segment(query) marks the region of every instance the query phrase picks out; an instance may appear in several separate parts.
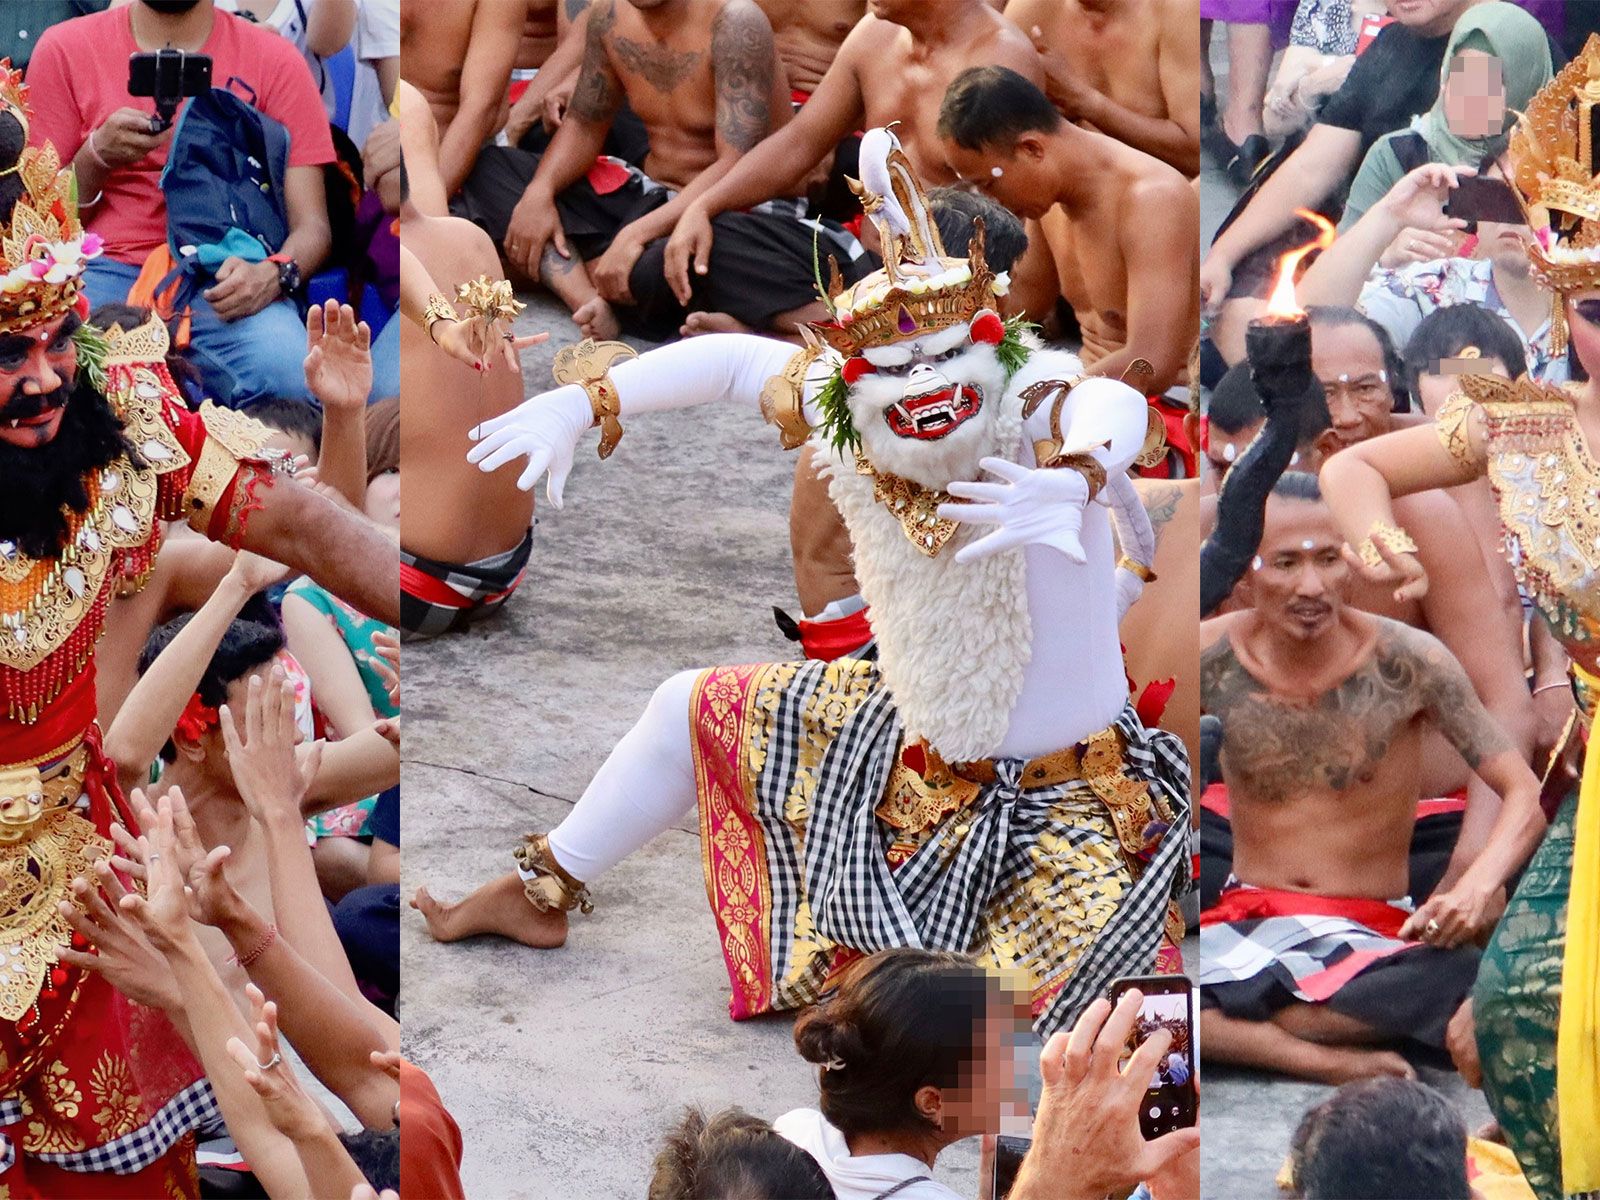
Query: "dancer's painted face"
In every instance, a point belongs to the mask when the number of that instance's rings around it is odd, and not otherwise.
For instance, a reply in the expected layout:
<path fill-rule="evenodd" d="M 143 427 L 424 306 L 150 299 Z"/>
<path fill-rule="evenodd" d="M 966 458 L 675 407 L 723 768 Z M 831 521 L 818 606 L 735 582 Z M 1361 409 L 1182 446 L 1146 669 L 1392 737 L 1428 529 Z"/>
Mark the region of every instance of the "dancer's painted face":
<path fill-rule="evenodd" d="M 976 460 L 988 451 L 995 402 L 1004 390 L 1005 374 L 998 361 L 994 343 L 981 339 L 1000 324 L 993 313 L 979 320 L 882 347 L 868 349 L 846 364 L 850 410 L 868 460 L 876 467 L 938 488 L 956 478 L 977 478 Z"/>
<path fill-rule="evenodd" d="M 70 313 L 43 324 L 0 336 L 0 441 L 26 450 L 48 444 L 57 435 L 76 374 L 76 356 L 72 335 L 81 322 L 75 314 Z"/>

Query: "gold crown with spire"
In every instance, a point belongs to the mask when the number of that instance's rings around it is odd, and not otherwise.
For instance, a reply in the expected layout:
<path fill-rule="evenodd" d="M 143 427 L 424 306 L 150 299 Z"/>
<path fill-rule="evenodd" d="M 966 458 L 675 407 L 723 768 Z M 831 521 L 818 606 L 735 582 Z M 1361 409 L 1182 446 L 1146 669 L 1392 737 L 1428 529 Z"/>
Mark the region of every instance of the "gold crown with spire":
<path fill-rule="evenodd" d="M 1600 35 L 1591 35 L 1582 50 L 1532 98 L 1511 135 L 1508 148 L 1511 182 L 1525 210 L 1534 239 L 1527 249 L 1534 277 L 1555 293 L 1551 341 L 1557 354 L 1565 346 L 1564 294 L 1600 286 L 1600 174 L 1596 162 L 1596 106 L 1600 104 Z"/>
<path fill-rule="evenodd" d="M 0 177 L 16 174 L 24 187 L 6 222 L 0 223 L 0 332 L 12 332 L 51 321 L 75 308 L 86 308 L 80 301 L 81 277 L 88 260 L 100 255 L 102 242 L 98 234 L 84 234 L 78 217 L 75 176 L 70 168 L 63 169 L 56 148 L 48 143 L 38 147 L 26 144 L 15 162 L 0 169 Z M 8 59 L 0 59 L 0 111 L 8 112 L 21 122 L 25 144 L 30 124 L 28 90 L 19 71 L 12 70 Z"/>
<path fill-rule="evenodd" d="M 833 319 L 810 325 L 817 338 L 848 358 L 863 349 L 890 344 L 970 321 L 981 309 L 998 309 L 997 299 L 1007 291 L 1009 279 L 990 270 L 985 255 L 983 222 L 977 219 L 966 259 L 948 257 L 921 185 L 891 128 L 869 130 L 863 137 L 860 156 L 863 179 L 847 181 L 881 237 L 884 268 L 845 288 L 835 262 L 830 260 L 830 281 L 824 298 Z"/>

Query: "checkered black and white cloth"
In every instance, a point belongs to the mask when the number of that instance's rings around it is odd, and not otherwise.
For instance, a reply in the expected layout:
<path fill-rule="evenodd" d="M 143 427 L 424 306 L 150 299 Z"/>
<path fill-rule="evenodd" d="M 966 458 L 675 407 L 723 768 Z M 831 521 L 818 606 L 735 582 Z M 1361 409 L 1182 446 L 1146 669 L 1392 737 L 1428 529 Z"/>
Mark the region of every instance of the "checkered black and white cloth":
<path fill-rule="evenodd" d="M 445 563 L 401 550 L 401 632 L 406 639 L 436 636 L 492 616 L 520 583 L 532 551 L 532 528 L 514 549 L 465 565 Z"/>
<path fill-rule="evenodd" d="M 1384 935 L 1349 917 L 1326 915 L 1283 915 L 1241 921 L 1206 924 L 1200 930 L 1200 965 L 1195 979 L 1200 987 L 1242 982 L 1269 971 L 1301 1001 L 1325 1001 L 1339 982 L 1353 976 L 1362 966 L 1416 946 Z M 1398 907 L 1411 912 L 1409 900 L 1392 902 Z"/>
<path fill-rule="evenodd" d="M 1082 780 L 1029 790 L 1019 787 L 1022 760 L 996 760 L 997 779 L 904 862 L 891 871 L 884 828 L 876 815 L 901 743 L 902 725 L 882 681 L 847 719 L 821 761 L 802 840 L 793 837 L 786 805 L 807 737 L 806 716 L 827 663 L 810 663 L 800 669 L 779 700 L 755 797 L 758 816 L 765 828 L 772 901 L 772 961 L 778 974 L 791 961 L 797 912 L 803 898 L 821 938 L 867 953 L 902 946 L 976 953 L 985 943 L 985 913 L 1038 869 L 1037 846 L 1047 832 L 1076 848 L 1093 842 L 1102 854 L 1116 854 L 1102 833 L 1075 827 L 1076 815 L 1101 803 Z M 1187 889 L 1189 860 L 1189 765 L 1181 739 L 1163 731 L 1144 729 L 1130 704 L 1115 722 L 1127 745 L 1124 770 L 1131 778 L 1143 780 L 1170 805 L 1175 818 L 1135 880 L 1125 866 L 1115 910 L 1088 945 L 1080 949 L 1070 977 L 1040 1013 L 1035 1026 L 1044 1034 L 1066 1026 L 1117 976 L 1149 972 L 1155 960 L 1169 900 Z M 1043 935 L 1040 961 L 1018 962 L 1040 980 L 1064 954 Z M 1027 918 L 1044 926 L 1043 913 Z"/>
<path fill-rule="evenodd" d="M 77 1173 L 133 1174 L 146 1168 L 166 1154 L 183 1135 L 192 1131 L 201 1134 L 223 1127 L 223 1118 L 210 1083 L 203 1079 L 180 1091 L 143 1126 L 106 1144 L 83 1151 L 64 1153 L 40 1153 L 34 1156 L 40 1161 Z M 6 1138 L 4 1160 L 7 1167 L 14 1159 L 14 1150 Z"/>

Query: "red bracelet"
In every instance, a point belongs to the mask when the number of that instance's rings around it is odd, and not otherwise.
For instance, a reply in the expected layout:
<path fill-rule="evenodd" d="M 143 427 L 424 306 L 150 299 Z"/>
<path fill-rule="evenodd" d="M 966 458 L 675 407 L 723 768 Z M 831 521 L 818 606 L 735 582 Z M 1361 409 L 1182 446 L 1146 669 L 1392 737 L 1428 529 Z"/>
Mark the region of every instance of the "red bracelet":
<path fill-rule="evenodd" d="M 238 956 L 237 961 L 239 966 L 246 969 L 256 961 L 275 943 L 278 933 L 275 923 L 269 923 L 267 930 L 258 944 L 246 954 Z"/>

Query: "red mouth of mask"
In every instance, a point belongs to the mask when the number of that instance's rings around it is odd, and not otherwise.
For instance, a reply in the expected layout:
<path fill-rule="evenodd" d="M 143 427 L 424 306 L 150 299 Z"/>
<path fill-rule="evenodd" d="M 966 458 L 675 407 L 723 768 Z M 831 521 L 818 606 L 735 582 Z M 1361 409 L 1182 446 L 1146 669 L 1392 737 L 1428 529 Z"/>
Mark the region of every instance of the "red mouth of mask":
<path fill-rule="evenodd" d="M 891 431 L 898 437 L 920 440 L 937 440 L 947 436 L 978 412 L 982 403 L 981 391 L 967 385 L 955 385 L 911 399 L 904 399 L 885 411 L 885 419 Z"/>

